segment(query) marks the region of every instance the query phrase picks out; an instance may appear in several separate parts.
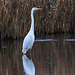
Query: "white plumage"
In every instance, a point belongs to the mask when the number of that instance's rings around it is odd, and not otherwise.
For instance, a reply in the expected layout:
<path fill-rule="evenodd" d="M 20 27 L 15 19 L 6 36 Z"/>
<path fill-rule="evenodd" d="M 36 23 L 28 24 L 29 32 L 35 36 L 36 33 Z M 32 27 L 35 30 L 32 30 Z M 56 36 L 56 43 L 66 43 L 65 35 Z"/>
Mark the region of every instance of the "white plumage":
<path fill-rule="evenodd" d="M 22 51 L 25 55 L 27 51 L 32 48 L 35 38 L 34 31 L 34 19 L 33 14 L 35 10 L 41 10 L 41 8 L 39 8 L 33 7 L 31 11 L 31 26 L 30 30 L 24 39 L 23 43 L 23 47 Z"/>

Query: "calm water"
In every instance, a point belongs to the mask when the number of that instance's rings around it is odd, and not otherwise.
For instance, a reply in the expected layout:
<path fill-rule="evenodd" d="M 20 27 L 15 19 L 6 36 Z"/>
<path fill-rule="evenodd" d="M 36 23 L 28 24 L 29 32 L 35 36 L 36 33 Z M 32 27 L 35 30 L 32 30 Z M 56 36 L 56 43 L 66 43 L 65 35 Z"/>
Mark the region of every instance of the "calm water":
<path fill-rule="evenodd" d="M 22 49 L 22 41 L 24 40 L 17 41 L 19 40 L 15 41 L 17 40 L 13 41 L 2 41 L 0 49 L 0 75 L 75 75 L 75 38 L 72 36 L 71 35 L 67 36 L 61 36 L 57 37 L 57 35 L 55 36 L 49 37 L 45 37 L 49 39 L 36 39 L 36 40 L 33 47 L 32 48 L 31 54 L 30 56 L 30 51 L 27 52 L 27 55 L 23 55 L 21 51 Z"/>

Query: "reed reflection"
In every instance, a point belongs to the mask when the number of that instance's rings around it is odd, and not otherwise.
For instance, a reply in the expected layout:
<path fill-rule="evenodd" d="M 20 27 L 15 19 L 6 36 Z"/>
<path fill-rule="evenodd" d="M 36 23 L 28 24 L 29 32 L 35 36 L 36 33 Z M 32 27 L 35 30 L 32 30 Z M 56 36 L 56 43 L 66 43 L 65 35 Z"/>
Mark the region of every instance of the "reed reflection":
<path fill-rule="evenodd" d="M 30 60 L 26 55 L 23 55 L 22 58 L 23 62 L 23 66 L 25 74 L 26 75 L 35 75 L 35 66 L 31 58 Z"/>

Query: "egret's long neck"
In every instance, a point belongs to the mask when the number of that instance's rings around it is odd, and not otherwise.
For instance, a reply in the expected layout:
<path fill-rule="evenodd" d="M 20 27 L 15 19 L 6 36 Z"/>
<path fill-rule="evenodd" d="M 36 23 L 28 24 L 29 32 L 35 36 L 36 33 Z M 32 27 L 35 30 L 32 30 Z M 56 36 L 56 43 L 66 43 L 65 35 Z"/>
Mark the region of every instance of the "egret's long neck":
<path fill-rule="evenodd" d="M 34 19 L 33 12 L 35 11 L 31 11 L 31 26 L 30 31 L 34 33 Z"/>

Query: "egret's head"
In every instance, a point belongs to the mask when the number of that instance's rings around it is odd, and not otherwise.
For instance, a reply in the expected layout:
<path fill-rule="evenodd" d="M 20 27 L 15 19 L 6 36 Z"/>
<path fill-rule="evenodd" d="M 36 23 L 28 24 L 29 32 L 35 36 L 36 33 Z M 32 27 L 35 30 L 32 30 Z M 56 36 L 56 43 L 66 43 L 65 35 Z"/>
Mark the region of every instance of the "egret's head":
<path fill-rule="evenodd" d="M 42 8 L 38 8 L 34 7 L 33 6 L 32 11 L 38 10 L 42 10 Z"/>

